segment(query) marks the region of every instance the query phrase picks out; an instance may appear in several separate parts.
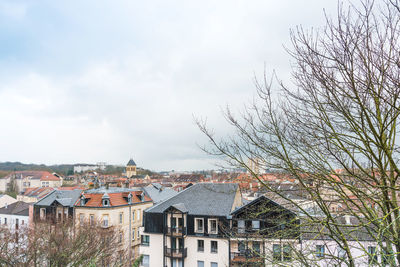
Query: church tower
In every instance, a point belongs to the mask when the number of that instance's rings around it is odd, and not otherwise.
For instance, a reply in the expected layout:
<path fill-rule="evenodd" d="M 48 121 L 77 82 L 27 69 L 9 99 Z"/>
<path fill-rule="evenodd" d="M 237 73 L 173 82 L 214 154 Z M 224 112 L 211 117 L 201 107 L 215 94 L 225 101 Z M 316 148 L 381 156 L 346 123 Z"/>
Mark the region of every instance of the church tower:
<path fill-rule="evenodd" d="M 136 168 L 136 164 L 132 158 L 131 158 L 127 164 L 126 169 L 126 176 L 129 178 L 133 177 L 131 176 L 135 176 L 137 175 Z"/>

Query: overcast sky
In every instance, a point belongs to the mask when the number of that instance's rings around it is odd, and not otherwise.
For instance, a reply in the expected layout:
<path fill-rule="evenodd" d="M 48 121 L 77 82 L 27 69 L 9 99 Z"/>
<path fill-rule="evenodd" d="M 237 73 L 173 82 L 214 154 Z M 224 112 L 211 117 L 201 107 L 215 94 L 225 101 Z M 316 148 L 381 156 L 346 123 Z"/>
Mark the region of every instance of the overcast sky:
<path fill-rule="evenodd" d="M 283 77 L 288 77 L 290 61 L 282 46 L 289 45 L 289 29 L 298 25 L 319 27 L 323 22 L 323 8 L 330 14 L 335 14 L 336 0 L 259 0 L 148 1 L 109 1 L 0 0 L 0 161 L 53 164 L 103 161 L 112 164 L 125 164 L 132 157 L 140 167 L 156 170 L 196 170 L 213 168 L 213 161 L 195 145 L 207 142 L 194 123 L 193 116 L 207 118 L 210 126 L 225 134 L 228 130 L 220 110 L 227 105 L 239 109 L 254 96 L 253 75 L 262 73 L 265 63 L 268 70 L 274 69 Z"/>

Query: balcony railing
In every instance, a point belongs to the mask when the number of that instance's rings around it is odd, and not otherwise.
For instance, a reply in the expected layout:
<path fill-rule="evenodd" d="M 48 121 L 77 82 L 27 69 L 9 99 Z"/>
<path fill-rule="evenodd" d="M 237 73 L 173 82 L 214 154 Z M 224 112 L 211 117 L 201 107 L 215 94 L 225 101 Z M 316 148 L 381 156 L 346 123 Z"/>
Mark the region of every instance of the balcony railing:
<path fill-rule="evenodd" d="M 167 234 L 177 236 L 179 236 L 183 234 L 184 235 L 186 235 L 186 227 L 167 227 L 166 235 Z"/>
<path fill-rule="evenodd" d="M 231 258 L 232 262 L 240 263 L 247 262 L 259 262 L 263 261 L 263 256 L 256 252 L 251 250 L 244 250 L 246 251 L 235 252 L 231 252 Z"/>
<path fill-rule="evenodd" d="M 183 258 L 187 257 L 187 248 L 180 248 L 176 249 L 172 248 L 167 248 L 165 245 L 164 250 L 165 248 L 165 254 L 167 257 L 178 258 Z"/>

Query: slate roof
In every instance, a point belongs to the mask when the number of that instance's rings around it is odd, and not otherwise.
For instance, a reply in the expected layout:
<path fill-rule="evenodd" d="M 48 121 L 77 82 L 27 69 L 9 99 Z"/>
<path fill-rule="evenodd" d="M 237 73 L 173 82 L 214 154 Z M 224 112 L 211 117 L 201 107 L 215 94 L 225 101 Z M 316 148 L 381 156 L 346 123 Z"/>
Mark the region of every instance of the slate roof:
<path fill-rule="evenodd" d="M 79 198 L 83 190 L 77 189 L 73 190 L 55 190 L 50 193 L 46 196 L 34 204 L 36 206 L 49 206 L 55 202 L 56 201 L 62 205 L 66 207 L 73 207 L 75 203 Z"/>
<path fill-rule="evenodd" d="M 174 196 L 146 210 L 146 212 L 153 213 L 162 213 L 171 206 L 174 206 L 180 209 L 184 209 L 188 214 L 210 216 L 227 216 L 231 213 L 233 206 L 235 196 L 238 189 L 238 185 L 232 183 L 226 184 L 198 183 L 180 192 Z"/>
<path fill-rule="evenodd" d="M 156 183 L 154 183 L 142 188 L 142 190 L 153 200 L 154 204 L 158 203 L 174 196 L 179 193 L 174 190 L 170 188 L 166 188 L 161 185 L 162 184 Z"/>
<path fill-rule="evenodd" d="M 22 201 L 17 201 L 17 202 L 10 204 L 6 207 L 0 208 L 0 214 L 14 215 L 29 216 L 29 204 Z"/>
<path fill-rule="evenodd" d="M 136 166 L 136 164 L 133 159 L 130 159 L 128 163 L 127 162 L 127 166 Z"/>

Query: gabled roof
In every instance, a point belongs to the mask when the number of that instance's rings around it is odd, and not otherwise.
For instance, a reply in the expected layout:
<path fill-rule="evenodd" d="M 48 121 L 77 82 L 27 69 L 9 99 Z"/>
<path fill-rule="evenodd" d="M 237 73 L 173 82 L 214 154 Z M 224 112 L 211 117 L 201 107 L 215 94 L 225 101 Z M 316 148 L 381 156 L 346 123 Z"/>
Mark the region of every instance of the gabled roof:
<path fill-rule="evenodd" d="M 57 202 L 63 206 L 67 207 L 73 207 L 75 203 L 79 198 L 83 190 L 77 189 L 73 190 L 55 190 L 34 204 L 36 206 L 50 206 L 55 202 Z"/>
<path fill-rule="evenodd" d="M 136 164 L 132 158 L 131 158 L 127 164 L 127 166 L 136 166 Z"/>
<path fill-rule="evenodd" d="M 235 215 L 241 212 L 250 207 L 255 206 L 260 203 L 272 204 L 273 205 L 277 207 L 278 207 L 278 209 L 284 210 L 293 215 L 297 215 L 294 212 L 286 208 L 272 200 L 264 196 L 261 196 L 239 207 L 232 212 L 231 215 Z"/>
<path fill-rule="evenodd" d="M 198 183 L 182 191 L 168 199 L 146 210 L 149 213 L 162 213 L 171 206 L 179 209 L 184 207 L 188 213 L 193 215 L 218 216 L 228 216 L 231 212 L 234 204 L 235 196 L 238 190 L 238 185 L 232 183 L 226 184 Z"/>
<path fill-rule="evenodd" d="M 17 202 L 10 204 L 6 207 L 0 208 L 0 214 L 14 215 L 29 216 L 29 204 L 22 201 L 17 201 Z"/>

